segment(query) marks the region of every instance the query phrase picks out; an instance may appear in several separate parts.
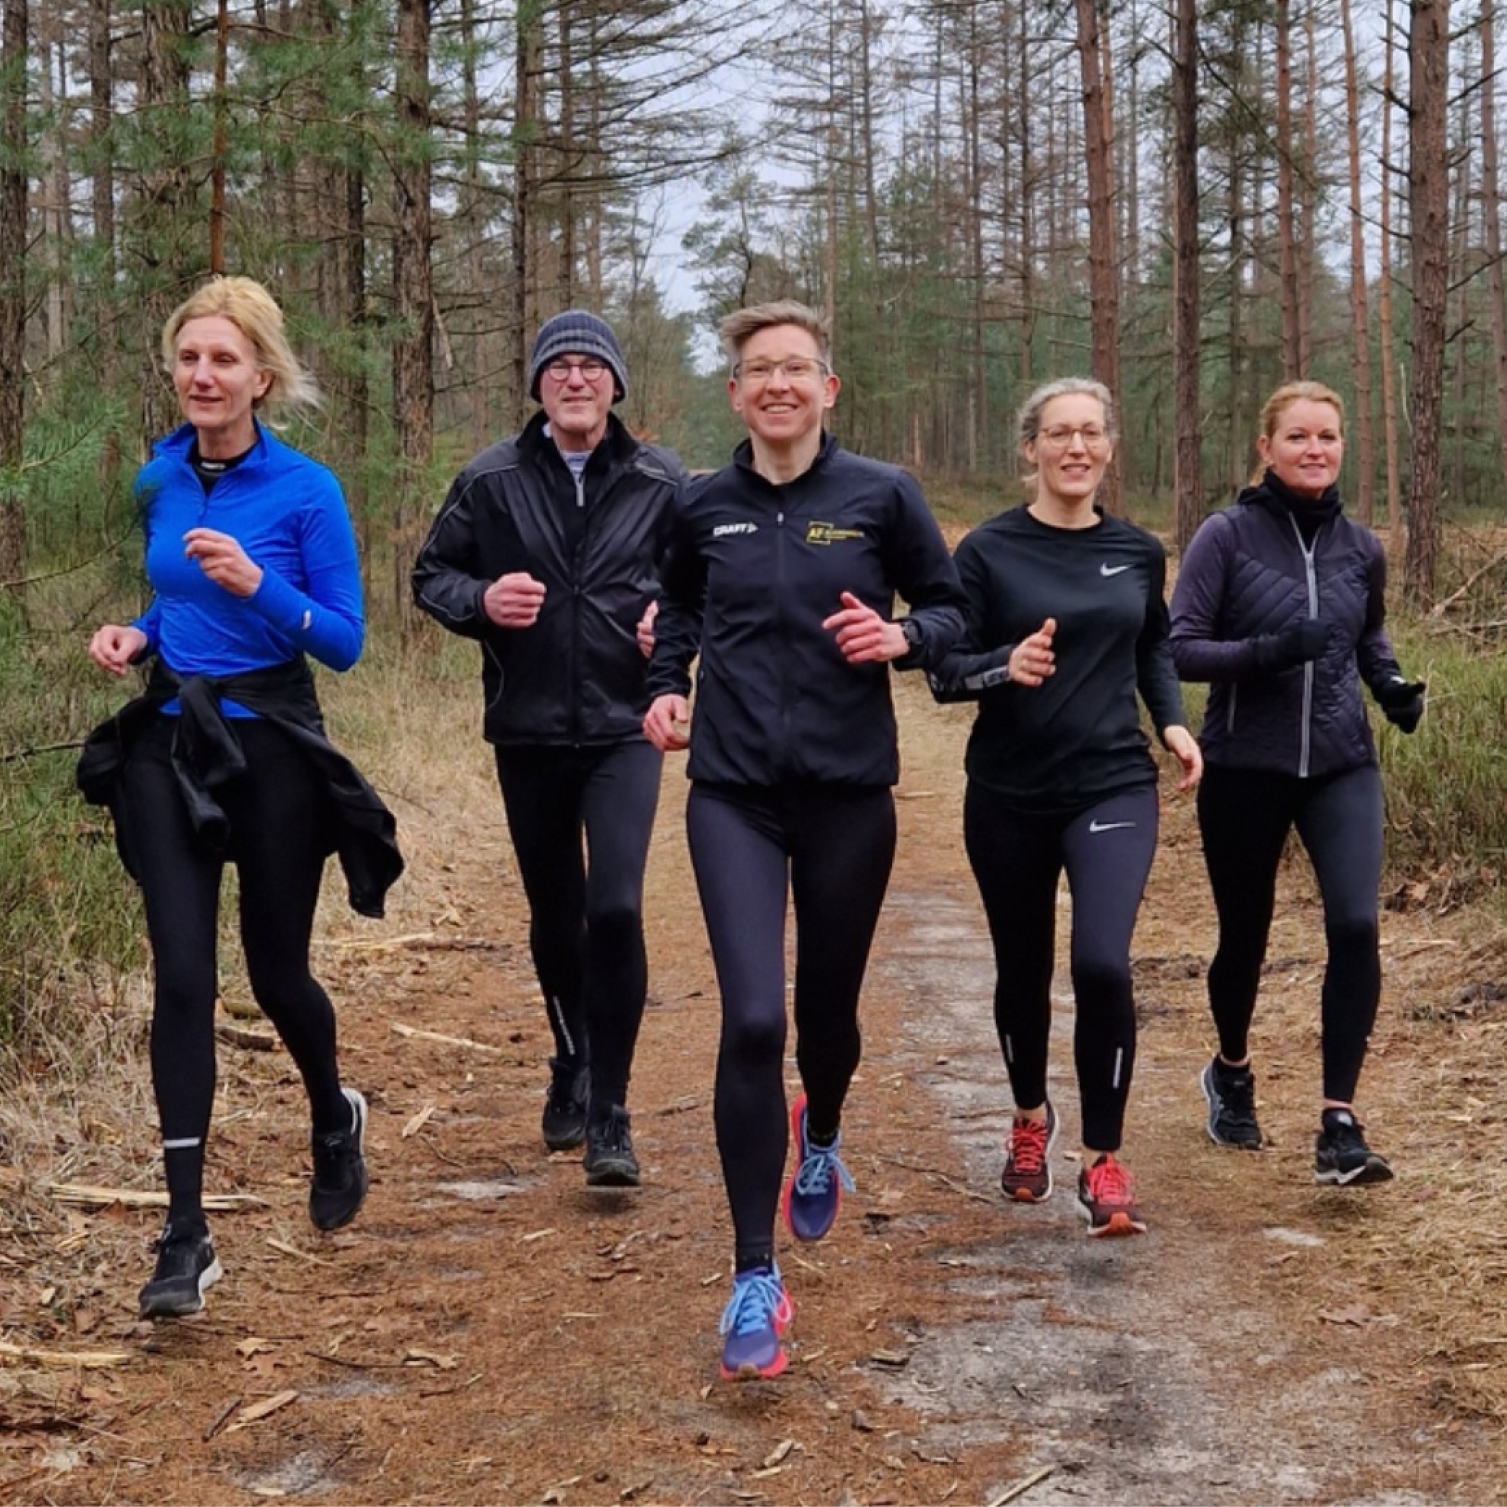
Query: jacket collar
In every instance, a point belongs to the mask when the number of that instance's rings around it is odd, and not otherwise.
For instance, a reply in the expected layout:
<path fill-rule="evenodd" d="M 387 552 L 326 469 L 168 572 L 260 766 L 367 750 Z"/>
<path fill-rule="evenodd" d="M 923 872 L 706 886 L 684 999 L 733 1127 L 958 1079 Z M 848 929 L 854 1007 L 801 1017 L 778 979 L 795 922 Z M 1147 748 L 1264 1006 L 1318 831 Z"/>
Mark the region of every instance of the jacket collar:
<path fill-rule="evenodd" d="M 1338 516 L 1342 510 L 1342 503 L 1337 486 L 1331 486 L 1317 499 L 1301 497 L 1289 488 L 1268 468 L 1260 482 L 1245 489 L 1239 497 L 1238 501 L 1261 507 L 1283 522 L 1295 515 L 1311 523 L 1316 522 L 1320 524 Z"/>

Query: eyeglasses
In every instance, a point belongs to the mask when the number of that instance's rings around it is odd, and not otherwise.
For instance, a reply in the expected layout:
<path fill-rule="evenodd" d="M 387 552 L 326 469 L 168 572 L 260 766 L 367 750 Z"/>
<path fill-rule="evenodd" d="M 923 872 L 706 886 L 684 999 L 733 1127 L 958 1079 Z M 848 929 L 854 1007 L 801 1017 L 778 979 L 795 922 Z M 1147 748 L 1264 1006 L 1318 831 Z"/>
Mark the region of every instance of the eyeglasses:
<path fill-rule="evenodd" d="M 1084 448 L 1092 452 L 1103 450 L 1109 442 L 1108 432 L 1102 425 L 1089 423 L 1075 426 L 1057 425 L 1038 433 L 1038 441 L 1051 449 L 1062 450 L 1068 449 L 1075 435 L 1080 437 Z"/>
<path fill-rule="evenodd" d="M 544 369 L 546 375 L 553 381 L 563 384 L 569 381 L 572 373 L 577 373 L 586 383 L 594 383 L 600 380 L 608 369 L 603 362 L 593 359 L 574 361 L 558 359 L 548 362 Z"/>
<path fill-rule="evenodd" d="M 787 380 L 795 383 L 812 380 L 826 374 L 828 370 L 826 363 L 816 358 L 804 357 L 792 357 L 779 361 L 757 360 L 737 363 L 733 369 L 734 376 L 751 386 L 760 386 L 768 383 L 777 372 L 782 373 Z"/>

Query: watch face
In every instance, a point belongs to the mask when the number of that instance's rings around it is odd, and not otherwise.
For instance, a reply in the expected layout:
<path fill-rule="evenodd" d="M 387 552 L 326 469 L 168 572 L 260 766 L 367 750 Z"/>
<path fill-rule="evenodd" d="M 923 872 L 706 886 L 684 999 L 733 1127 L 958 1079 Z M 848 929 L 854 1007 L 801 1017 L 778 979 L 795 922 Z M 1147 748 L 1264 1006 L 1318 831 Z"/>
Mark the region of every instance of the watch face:
<path fill-rule="evenodd" d="M 920 647 L 921 639 L 921 633 L 918 625 L 911 618 L 904 618 L 901 623 L 902 631 L 907 642 L 912 648 Z"/>

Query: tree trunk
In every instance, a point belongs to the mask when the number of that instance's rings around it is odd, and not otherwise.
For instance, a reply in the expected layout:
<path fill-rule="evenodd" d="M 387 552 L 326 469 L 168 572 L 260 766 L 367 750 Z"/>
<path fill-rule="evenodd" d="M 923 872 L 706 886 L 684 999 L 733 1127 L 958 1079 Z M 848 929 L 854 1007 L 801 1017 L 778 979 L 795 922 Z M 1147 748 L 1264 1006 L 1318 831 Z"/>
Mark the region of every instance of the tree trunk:
<path fill-rule="evenodd" d="M 1481 191 L 1489 278 L 1490 318 L 1493 348 L 1494 391 L 1498 441 L 1501 448 L 1501 474 L 1507 477 L 1507 291 L 1504 287 L 1500 217 L 1500 183 L 1497 145 L 1494 34 L 1494 0 L 1482 0 L 1481 12 L 1482 136 Z"/>
<path fill-rule="evenodd" d="M 1303 375 L 1302 369 L 1292 151 L 1291 98 L 1290 0 L 1276 0 L 1276 138 L 1277 204 L 1283 377 L 1288 381 Z"/>
<path fill-rule="evenodd" d="M 1386 0 L 1387 9 L 1384 40 L 1384 64 L 1382 102 L 1382 175 L 1381 179 L 1378 298 L 1379 302 L 1379 344 L 1382 372 L 1383 400 L 1383 431 L 1386 456 L 1387 510 L 1390 549 L 1394 552 L 1400 548 L 1402 531 L 1399 448 L 1399 430 L 1393 326 L 1391 257 L 1392 239 L 1391 219 L 1393 166 L 1391 157 L 1395 43 L 1392 21 L 1392 0 Z"/>
<path fill-rule="evenodd" d="M 1344 42 L 1351 251 L 1350 297 L 1352 320 L 1352 355 L 1355 385 L 1355 420 L 1359 475 L 1357 501 L 1358 517 L 1369 525 L 1373 520 L 1375 487 L 1375 445 L 1373 432 L 1369 320 L 1364 232 L 1365 228 L 1359 133 L 1359 98 L 1350 0 L 1341 0 L 1341 16 Z"/>
<path fill-rule="evenodd" d="M 1173 333 L 1175 440 L 1174 480 L 1176 540 L 1179 550 L 1185 548 L 1200 523 L 1202 511 L 1200 375 L 1200 278 L 1198 188 L 1197 71 L 1197 0 L 1177 0 L 1172 88 L 1174 135 L 1174 329 Z"/>
<path fill-rule="evenodd" d="M 1089 251 L 1092 369 L 1094 377 L 1105 385 L 1119 403 L 1119 303 L 1112 176 L 1112 127 L 1107 115 L 1100 52 L 1100 19 L 1096 0 L 1075 0 L 1078 50 L 1083 94 L 1084 142 L 1088 179 Z M 1097 500 L 1109 514 L 1123 511 L 1122 474 L 1117 452 L 1112 458 L 1100 486 Z"/>
<path fill-rule="evenodd" d="M 1410 410 L 1412 458 L 1404 584 L 1408 597 L 1422 606 L 1432 600 L 1439 542 L 1440 516 L 1442 394 L 1448 289 L 1449 177 L 1446 169 L 1449 21 L 1449 0 L 1411 0 L 1410 64 L 1409 192 L 1414 304 L 1412 321 L 1414 364 Z"/>
<path fill-rule="evenodd" d="M 516 69 L 515 94 L 512 249 L 514 280 L 513 384 L 511 428 L 522 428 L 528 405 L 528 361 L 534 322 L 534 268 L 532 256 L 534 201 L 537 178 L 538 84 L 541 48 L 538 0 L 520 0 L 516 17 Z"/>
<path fill-rule="evenodd" d="M 27 200 L 27 156 L 26 63 L 28 47 L 28 0 L 4 0 L 0 20 L 0 372 L 7 374 L 0 384 L 0 582 L 19 583 L 25 568 L 24 505 L 19 473 L 23 452 L 26 294 L 25 267 Z"/>
<path fill-rule="evenodd" d="M 410 637 L 417 620 L 407 581 L 419 543 L 419 504 L 432 446 L 434 382 L 433 364 L 434 310 L 430 256 L 431 228 L 431 177 L 427 147 L 430 129 L 428 0 L 400 0 L 397 16 L 396 115 L 406 138 L 394 164 L 395 222 L 393 248 L 394 313 L 398 326 L 392 354 L 394 427 L 399 455 L 398 495 L 394 531 L 394 597 L 404 641 Z"/>

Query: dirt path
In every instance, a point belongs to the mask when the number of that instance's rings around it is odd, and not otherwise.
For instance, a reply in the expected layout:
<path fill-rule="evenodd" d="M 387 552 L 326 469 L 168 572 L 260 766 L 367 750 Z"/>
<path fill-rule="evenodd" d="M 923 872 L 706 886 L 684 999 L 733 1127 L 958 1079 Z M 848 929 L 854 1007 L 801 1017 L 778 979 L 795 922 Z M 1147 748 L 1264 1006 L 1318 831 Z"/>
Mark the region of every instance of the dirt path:
<path fill-rule="evenodd" d="M 683 847 L 679 770 L 668 779 L 650 881 L 652 991 L 633 1095 L 646 1186 L 634 1194 L 587 1193 L 573 1156 L 545 1157 L 536 1131 L 548 1034 L 533 989 L 499 804 L 482 777 L 445 797 L 414 787 L 402 812 L 415 882 L 379 935 L 333 915 L 321 962 L 341 1001 L 346 1076 L 370 1094 L 373 1195 L 353 1229 L 321 1239 L 306 1224 L 299 1094 L 283 1054 L 225 1049 L 211 1182 L 267 1201 L 214 1222 L 226 1275 L 202 1317 L 150 1328 L 133 1320 L 155 1216 L 116 1209 L 71 1220 L 39 1262 L 37 1233 L 14 1224 L 0 1251 L 5 1338 L 55 1349 L 118 1349 L 126 1365 L 83 1373 L 12 1367 L 0 1373 L 0 1499 L 31 1502 L 245 1502 L 287 1496 L 330 1502 L 994 1503 L 1023 1482 L 1022 1502 L 1425 1502 L 1504 1501 L 1502 1437 L 1458 1402 L 1459 1355 L 1430 1337 L 1433 1298 L 1407 1272 L 1437 1169 L 1409 1114 L 1420 1030 L 1389 1007 L 1365 1087 L 1376 1138 L 1403 1173 L 1392 1186 L 1348 1193 L 1315 1189 L 1309 1172 L 1320 933 L 1302 878 L 1289 887 L 1260 1025 L 1263 1121 L 1277 1144 L 1259 1157 L 1220 1152 L 1205 1140 L 1196 1077 L 1209 1047 L 1200 973 L 1212 933 L 1189 807 L 1173 802 L 1136 950 L 1143 1038 L 1127 1146 L 1153 1232 L 1142 1241 L 1086 1242 L 1071 1201 L 1076 1113 L 1064 1001 L 1052 1068 L 1064 1122 L 1054 1199 L 1037 1209 L 1005 1206 L 995 1183 L 1009 1100 L 989 1021 L 990 957 L 959 841 L 964 714 L 937 712 L 906 686 L 902 850 L 865 1003 L 866 1054 L 844 1136 L 858 1186 L 829 1242 L 781 1255 L 797 1307 L 792 1371 L 778 1382 L 739 1386 L 714 1381 L 729 1235 L 710 1128 L 716 999 Z M 1433 944 L 1424 921 L 1388 918 L 1390 953 Z M 1440 998 L 1457 985 L 1430 962 Z M 53 1169 L 23 1167 L 30 1191 Z"/>

